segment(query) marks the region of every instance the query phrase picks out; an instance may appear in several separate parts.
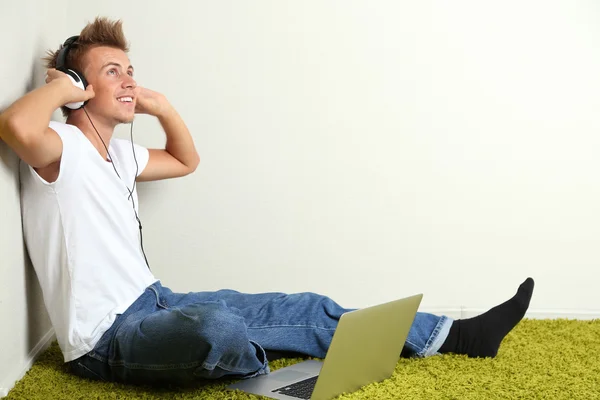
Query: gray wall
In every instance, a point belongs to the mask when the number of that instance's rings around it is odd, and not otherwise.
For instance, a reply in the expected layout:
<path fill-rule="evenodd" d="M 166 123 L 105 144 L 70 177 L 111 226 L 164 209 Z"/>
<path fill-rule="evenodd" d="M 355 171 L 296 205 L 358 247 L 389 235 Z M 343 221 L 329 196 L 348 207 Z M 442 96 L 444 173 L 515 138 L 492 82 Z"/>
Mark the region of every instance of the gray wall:
<path fill-rule="evenodd" d="M 53 331 L 43 302 L 38 280 L 27 256 L 22 235 L 19 196 L 18 157 L 0 140 L 0 396 L 4 395 L 31 365 L 32 360 L 53 338 Z M 59 38 L 64 37 L 65 9 L 49 2 L 28 0 L 17 2 L 2 1 L 0 3 L 0 53 L 2 57 L 0 64 L 0 110 L 4 109 L 19 97 L 43 83 L 45 71 L 42 67 L 40 59 L 47 47 L 57 47 Z"/>

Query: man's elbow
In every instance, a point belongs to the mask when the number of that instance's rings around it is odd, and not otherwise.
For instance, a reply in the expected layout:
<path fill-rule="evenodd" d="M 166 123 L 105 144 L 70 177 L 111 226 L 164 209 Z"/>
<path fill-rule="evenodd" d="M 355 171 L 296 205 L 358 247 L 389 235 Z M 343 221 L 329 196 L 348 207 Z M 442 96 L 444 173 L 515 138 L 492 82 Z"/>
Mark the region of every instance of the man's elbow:
<path fill-rule="evenodd" d="M 200 163 L 200 158 L 201 157 L 197 156 L 196 160 L 188 166 L 188 173 L 186 174 L 190 174 L 196 171 L 197 168 Z"/>

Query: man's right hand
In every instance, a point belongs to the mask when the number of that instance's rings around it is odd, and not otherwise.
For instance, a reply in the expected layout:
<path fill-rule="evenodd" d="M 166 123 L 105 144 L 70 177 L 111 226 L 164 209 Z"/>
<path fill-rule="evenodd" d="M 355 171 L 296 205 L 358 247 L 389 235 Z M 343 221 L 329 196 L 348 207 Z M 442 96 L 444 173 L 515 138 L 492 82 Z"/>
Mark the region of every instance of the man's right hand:
<path fill-rule="evenodd" d="M 59 85 L 63 88 L 60 92 L 64 94 L 63 101 L 64 104 L 86 101 L 94 97 L 95 93 L 91 84 L 88 85 L 85 91 L 75 86 L 68 75 L 55 69 L 47 69 L 46 84 L 51 84 Z"/>

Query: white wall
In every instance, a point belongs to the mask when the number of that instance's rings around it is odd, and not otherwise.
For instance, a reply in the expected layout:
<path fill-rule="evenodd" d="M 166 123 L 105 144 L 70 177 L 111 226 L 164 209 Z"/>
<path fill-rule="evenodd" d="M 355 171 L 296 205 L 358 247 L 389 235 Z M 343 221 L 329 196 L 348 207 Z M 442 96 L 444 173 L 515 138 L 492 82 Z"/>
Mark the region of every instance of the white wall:
<path fill-rule="evenodd" d="M 4 396 L 16 380 L 20 379 L 36 357 L 53 339 L 53 330 L 46 311 L 37 277 L 26 253 L 22 234 L 19 198 L 18 157 L 0 140 L 0 366 L 0 397 Z M 56 41 L 64 35 L 63 26 L 66 15 L 64 9 L 41 1 L 25 0 L 18 3 L 0 0 L 0 53 L 2 57 L 0 64 L 0 110 L 4 109 L 22 95 L 43 83 L 45 73 L 40 59 L 46 48 L 55 47 L 61 43 Z"/>
<path fill-rule="evenodd" d="M 425 292 L 423 309 L 459 316 L 480 311 L 508 297 L 527 275 L 538 280 L 530 316 L 600 316 L 599 277 L 600 201 L 600 141 L 597 111 L 600 107 L 600 7 L 597 2 L 464 2 L 254 1 L 86 2 L 64 0 L 65 6 L 30 0 L 0 3 L 0 90 L 0 110 L 43 81 L 40 59 L 46 48 L 55 48 L 98 14 L 123 19 L 139 84 L 165 93 L 188 123 L 203 161 L 196 173 L 183 179 L 140 184 L 145 245 L 154 273 L 175 290 L 211 290 L 226 287 L 248 292 L 309 290 L 327 294 L 349 307 L 360 307 L 417 292 Z M 0 395 L 22 374 L 52 335 L 36 278 L 24 250 L 19 216 L 17 158 L 0 142 L 0 255 L 0 324 Z M 135 141 L 150 147 L 165 144 L 156 120 L 142 115 L 135 123 Z M 117 135 L 129 136 L 126 126 Z"/>
<path fill-rule="evenodd" d="M 122 18 L 139 84 L 165 93 L 188 123 L 203 161 L 195 174 L 182 179 L 140 185 L 146 249 L 154 273 L 175 290 L 210 290 L 227 287 L 249 292 L 311 290 L 329 295 L 345 305 L 360 307 L 417 292 L 425 292 L 423 309 L 455 313 L 462 308 L 484 309 L 511 296 L 519 282 L 530 275 L 538 281 L 530 315 L 600 313 L 598 242 L 600 238 L 600 125 L 596 114 L 600 106 L 600 6 L 594 1 L 464 2 L 268 1 L 179 1 L 125 2 L 110 0 L 93 4 L 69 0 L 68 29 L 73 35 L 98 14 Z M 165 140 L 156 121 L 142 115 L 134 126 L 135 140 L 147 146 L 162 146 Z M 129 136 L 127 126 L 118 135 Z"/>

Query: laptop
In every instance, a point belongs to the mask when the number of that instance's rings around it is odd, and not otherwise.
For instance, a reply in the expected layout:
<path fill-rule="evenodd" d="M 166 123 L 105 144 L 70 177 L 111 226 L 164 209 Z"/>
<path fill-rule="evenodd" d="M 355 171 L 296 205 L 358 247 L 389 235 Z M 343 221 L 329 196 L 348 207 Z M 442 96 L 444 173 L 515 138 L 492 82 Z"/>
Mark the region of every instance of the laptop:
<path fill-rule="evenodd" d="M 344 313 L 340 319 L 324 361 L 309 360 L 276 370 L 268 374 L 242 380 L 228 386 L 227 389 L 238 390 L 275 399 L 304 399 L 321 400 L 330 399 L 344 393 L 352 392 L 368 384 L 381 381 L 390 377 L 394 371 L 422 298 L 422 293 L 414 296 Z"/>

